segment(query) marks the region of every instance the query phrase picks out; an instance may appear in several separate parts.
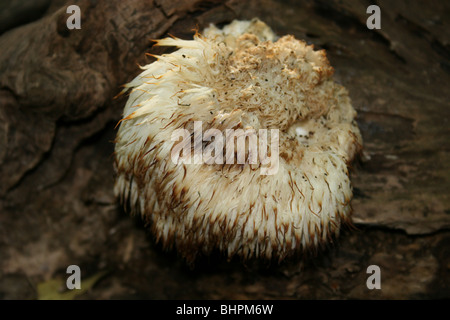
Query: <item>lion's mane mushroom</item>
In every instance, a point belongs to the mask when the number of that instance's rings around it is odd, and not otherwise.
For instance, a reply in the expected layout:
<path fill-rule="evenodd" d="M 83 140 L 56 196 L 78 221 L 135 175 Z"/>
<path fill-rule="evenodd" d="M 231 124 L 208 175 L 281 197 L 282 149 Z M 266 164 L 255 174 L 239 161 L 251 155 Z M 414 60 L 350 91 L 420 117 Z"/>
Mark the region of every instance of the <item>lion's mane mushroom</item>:
<path fill-rule="evenodd" d="M 126 86 L 125 90 L 131 89 L 117 135 L 115 150 L 116 185 L 115 193 L 122 203 L 128 204 L 133 213 L 140 213 L 147 220 L 156 239 L 166 248 L 176 247 L 179 253 L 189 261 L 193 261 L 198 253 L 207 254 L 216 249 L 226 252 L 228 256 L 238 255 L 245 259 L 255 257 L 282 259 L 304 249 L 316 247 L 338 233 L 342 223 L 350 221 L 352 191 L 347 167 L 361 148 L 362 141 L 355 119 L 356 113 L 352 106 L 346 89 L 332 81 L 333 68 L 329 64 L 324 51 L 314 51 L 313 47 L 288 35 L 278 39 L 269 27 L 255 18 L 251 21 L 235 21 L 222 29 L 211 26 L 192 40 L 168 38 L 157 41 L 157 45 L 179 47 L 175 52 L 156 57 L 157 61 L 143 67 L 143 72 Z M 238 128 L 279 129 L 279 168 L 275 174 L 263 175 L 250 164 L 197 164 L 175 163 L 170 157 L 176 142 L 171 139 L 173 131 L 180 128 L 192 129 L 194 121 L 202 121 L 203 128 L 234 129 Z"/>

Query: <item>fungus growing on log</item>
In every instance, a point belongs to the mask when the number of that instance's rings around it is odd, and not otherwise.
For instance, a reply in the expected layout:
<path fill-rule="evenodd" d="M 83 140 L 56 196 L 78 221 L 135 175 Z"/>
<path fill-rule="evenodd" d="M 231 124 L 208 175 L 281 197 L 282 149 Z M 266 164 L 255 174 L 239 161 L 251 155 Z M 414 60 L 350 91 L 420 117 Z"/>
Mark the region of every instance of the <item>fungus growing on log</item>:
<path fill-rule="evenodd" d="M 190 40 L 167 38 L 155 41 L 158 46 L 172 46 L 178 49 L 172 53 L 154 57 L 158 60 L 141 68 L 143 72 L 123 89 L 130 92 L 116 138 L 115 155 L 116 180 L 115 193 L 122 203 L 146 219 L 156 240 L 166 248 L 174 248 L 191 263 L 200 254 L 207 255 L 217 248 L 229 257 L 281 259 L 331 240 L 343 224 L 350 221 L 352 191 L 347 167 L 361 149 L 362 141 L 355 119 L 356 113 L 352 106 L 346 89 L 332 80 L 333 70 L 328 61 L 324 50 L 314 51 L 312 46 L 289 35 L 278 38 L 270 28 L 258 19 L 250 21 L 235 21 L 221 29 L 212 25 Z M 246 143 L 229 148 L 242 134 Z M 181 131 L 184 143 L 174 138 L 174 132 Z M 200 129 L 204 136 L 198 139 L 195 129 Z M 244 161 L 236 161 L 242 148 Z M 239 133 L 229 138 L 227 129 Z M 276 159 L 276 167 L 268 160 Z M 207 132 L 215 132 L 214 139 Z M 271 133 L 263 137 L 264 130 Z"/>

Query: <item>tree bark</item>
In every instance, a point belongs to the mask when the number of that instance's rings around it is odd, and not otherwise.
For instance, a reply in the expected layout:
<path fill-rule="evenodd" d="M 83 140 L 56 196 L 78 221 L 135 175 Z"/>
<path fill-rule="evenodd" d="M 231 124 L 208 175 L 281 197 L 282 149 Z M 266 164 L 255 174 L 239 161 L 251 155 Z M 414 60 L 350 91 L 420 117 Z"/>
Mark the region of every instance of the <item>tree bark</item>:
<path fill-rule="evenodd" d="M 450 154 L 450 113 L 448 84 L 450 79 L 450 3 L 443 1 L 376 1 L 381 9 L 381 30 L 366 28 L 367 2 L 354 0 L 336 1 L 209 1 L 205 0 L 91 1 L 35 1 L 22 0 L 17 7 L 0 6 L 0 235 L 0 298 L 40 298 L 40 285 L 54 279 L 64 279 L 67 265 L 78 264 L 87 276 L 107 272 L 91 289 L 77 298 L 133 298 L 279 299 L 350 298 L 450 298 Z M 140 73 L 138 66 L 152 62 L 144 53 L 162 53 L 163 48 L 152 48 L 151 40 L 171 34 L 184 39 L 191 39 L 195 29 L 258 16 L 280 35 L 289 34 L 325 49 L 335 72 L 335 79 L 349 89 L 364 141 L 364 153 L 352 169 L 354 222 L 358 230 L 347 230 L 328 248 L 317 255 L 269 265 L 254 260 L 246 265 L 237 260 L 226 263 L 219 254 L 201 259 L 192 271 L 172 252 L 165 252 L 153 242 L 139 218 L 131 218 L 118 206 L 113 194 L 113 157 L 115 129 L 126 101 L 125 96 L 114 99 L 123 85 Z M 366 285 L 368 265 L 379 265 L 382 273 L 382 290 L 368 290 Z M 81 8 L 81 30 L 66 29 L 67 7 L 74 3 Z"/>

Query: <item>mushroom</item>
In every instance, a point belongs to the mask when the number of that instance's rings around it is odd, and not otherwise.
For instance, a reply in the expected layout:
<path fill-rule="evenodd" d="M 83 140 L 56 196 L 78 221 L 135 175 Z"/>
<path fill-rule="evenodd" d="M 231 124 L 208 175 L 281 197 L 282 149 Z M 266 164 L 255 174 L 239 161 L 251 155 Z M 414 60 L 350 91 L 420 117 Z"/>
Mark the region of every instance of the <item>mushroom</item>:
<path fill-rule="evenodd" d="M 175 248 L 190 263 L 200 254 L 207 255 L 218 248 L 230 258 L 236 255 L 243 259 L 258 258 L 282 260 L 287 257 L 330 241 L 337 235 L 343 224 L 351 222 L 351 204 L 352 192 L 348 167 L 362 147 L 362 139 L 355 119 L 356 113 L 352 106 L 347 90 L 332 80 L 333 70 L 328 61 L 324 50 L 314 51 L 313 47 L 289 35 L 278 38 L 266 24 L 257 19 L 249 21 L 235 21 L 221 29 L 211 24 L 202 34 L 196 33 L 191 41 L 173 37 L 157 40 L 155 45 L 177 47 L 176 51 L 156 57 L 156 61 L 143 67 L 143 72 L 124 87 L 129 94 L 117 135 L 115 149 L 116 182 L 114 191 L 119 200 L 130 208 L 132 214 L 140 214 L 147 221 L 153 235 L 166 249 Z M 184 150 L 199 150 L 204 153 L 213 140 L 194 137 L 195 124 L 203 133 L 212 128 L 223 133 L 228 129 L 276 132 L 278 149 L 270 149 L 270 143 L 257 145 L 271 157 L 277 156 L 277 168 L 269 174 L 262 174 L 261 169 L 267 167 L 267 161 L 250 162 L 251 148 L 245 151 L 245 163 L 221 163 L 216 161 L 220 148 L 205 162 L 192 162 Z M 176 130 L 185 130 L 183 149 L 175 162 L 173 155 L 180 142 L 172 138 Z M 216 145 L 228 144 L 230 140 L 216 137 Z M 263 137 L 257 133 L 256 140 L 261 143 Z M 232 156 L 237 154 L 236 149 L 232 149 Z"/>

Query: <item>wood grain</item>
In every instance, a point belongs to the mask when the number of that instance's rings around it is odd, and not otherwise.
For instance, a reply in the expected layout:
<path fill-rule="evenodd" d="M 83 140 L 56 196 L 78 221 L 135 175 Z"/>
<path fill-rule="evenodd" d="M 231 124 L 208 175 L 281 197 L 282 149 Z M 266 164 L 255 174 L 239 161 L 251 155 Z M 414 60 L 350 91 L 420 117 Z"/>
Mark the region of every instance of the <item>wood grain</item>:
<path fill-rule="evenodd" d="M 46 12 L 18 24 L 2 24 L 0 41 L 0 298 L 37 298 L 36 285 L 52 278 L 64 278 L 67 265 L 77 264 L 89 275 L 105 270 L 110 271 L 97 285 L 81 297 L 86 299 L 131 298 L 191 298 L 310 299 L 446 298 L 450 297 L 450 129 L 449 81 L 450 77 L 450 5 L 444 1 L 377 1 L 382 11 L 381 30 L 367 30 L 366 1 L 206 1 L 202 0 L 146 1 L 75 1 L 82 9 L 82 30 L 67 30 L 65 8 L 74 1 L 53 0 L 46 4 Z M 277 264 L 266 265 L 256 261 L 243 265 L 239 260 L 225 263 L 222 256 L 204 257 L 192 271 L 172 252 L 163 252 L 146 233 L 143 223 L 130 217 L 118 206 L 112 194 L 113 180 L 112 156 L 115 125 L 120 118 L 126 97 L 114 99 L 121 86 L 139 73 L 138 64 L 150 63 L 145 52 L 161 53 L 163 49 L 154 49 L 150 40 L 170 34 L 189 40 L 195 27 L 202 29 L 211 23 L 224 24 L 236 19 L 249 19 L 257 17 L 268 23 L 278 35 L 291 34 L 325 50 L 335 70 L 335 79 L 349 89 L 364 141 L 364 152 L 352 169 L 354 220 L 357 230 L 347 230 L 328 248 L 317 255 Z M 373 263 L 382 269 L 382 290 L 372 291 L 366 288 L 366 268 Z M 8 11 L 9 21 L 21 13 Z"/>

